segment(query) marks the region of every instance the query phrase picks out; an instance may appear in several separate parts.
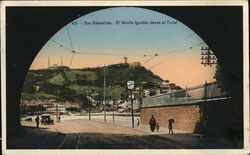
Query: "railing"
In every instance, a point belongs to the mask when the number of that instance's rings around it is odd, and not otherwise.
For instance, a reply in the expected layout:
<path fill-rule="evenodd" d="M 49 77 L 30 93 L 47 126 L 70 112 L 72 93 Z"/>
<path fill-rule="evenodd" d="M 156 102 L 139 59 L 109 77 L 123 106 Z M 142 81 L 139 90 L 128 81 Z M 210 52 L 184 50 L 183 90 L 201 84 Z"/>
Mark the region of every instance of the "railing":
<path fill-rule="evenodd" d="M 207 83 L 193 87 L 188 88 L 176 91 L 149 97 L 143 98 L 142 103 L 142 107 L 148 107 L 159 106 L 172 105 L 191 104 L 204 101 L 214 100 L 219 99 L 223 99 L 227 97 L 227 93 L 220 88 L 219 88 L 217 83 L 215 82 L 211 82 L 213 83 Z"/>

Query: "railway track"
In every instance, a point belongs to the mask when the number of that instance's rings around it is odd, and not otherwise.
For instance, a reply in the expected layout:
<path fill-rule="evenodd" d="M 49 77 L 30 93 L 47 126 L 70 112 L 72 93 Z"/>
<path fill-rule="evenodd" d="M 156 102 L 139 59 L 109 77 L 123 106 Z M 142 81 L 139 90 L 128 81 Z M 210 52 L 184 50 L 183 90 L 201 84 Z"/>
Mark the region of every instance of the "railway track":
<path fill-rule="evenodd" d="M 127 141 L 131 142 L 131 145 L 140 143 L 139 144 L 142 146 L 145 146 L 145 148 L 152 149 L 170 149 L 168 148 L 177 149 L 184 149 L 184 147 L 177 144 L 175 144 L 167 139 L 165 140 L 161 139 L 157 136 L 153 135 L 149 135 L 147 136 L 142 137 L 136 136 L 128 136 L 128 137 L 123 139 L 123 141 Z M 61 142 L 58 146 L 57 149 L 79 149 L 79 145 L 82 139 L 79 133 L 75 133 L 73 134 L 65 135 L 64 139 Z M 91 144 L 94 145 L 99 145 L 97 144 Z M 116 148 L 115 145 L 114 148 Z M 119 144 L 119 141 L 118 142 Z"/>
<path fill-rule="evenodd" d="M 64 139 L 62 141 L 58 146 L 57 149 L 78 149 L 80 141 L 80 135 L 78 133 L 74 133 L 76 134 L 65 135 Z"/>
<path fill-rule="evenodd" d="M 143 149 L 173 149 L 182 149 L 187 148 L 181 144 L 175 142 L 175 141 L 156 135 L 151 135 L 144 131 L 145 135 L 143 136 L 123 136 L 117 137 L 117 139 L 112 138 L 114 139 L 103 138 L 98 136 L 96 137 L 90 136 L 90 138 L 88 134 L 81 135 L 83 136 L 82 138 L 80 133 L 72 133 L 72 131 L 77 131 L 73 128 L 71 128 L 71 130 L 64 129 L 64 131 L 68 134 L 61 134 L 64 135 L 64 136 L 57 148 L 58 149 L 80 149 L 97 148 L 98 150 L 98 146 L 106 148 L 104 144 L 110 143 L 111 144 L 106 147 L 111 148 L 112 148 L 112 144 L 114 148 L 121 149 L 128 147 L 122 145 L 130 143 L 133 148 L 138 149 L 138 148 Z M 93 141 L 93 139 L 95 139 L 98 141 Z"/>
<path fill-rule="evenodd" d="M 80 137 L 81 138 L 79 133 L 73 133 L 71 134 L 62 134 L 65 135 L 65 136 L 61 142 L 58 146 L 57 149 L 78 149 L 80 141 Z M 64 129 L 63 131 L 65 131 L 69 133 L 72 132 L 72 131 Z M 61 134 L 61 133 L 57 131 L 57 132 Z"/>

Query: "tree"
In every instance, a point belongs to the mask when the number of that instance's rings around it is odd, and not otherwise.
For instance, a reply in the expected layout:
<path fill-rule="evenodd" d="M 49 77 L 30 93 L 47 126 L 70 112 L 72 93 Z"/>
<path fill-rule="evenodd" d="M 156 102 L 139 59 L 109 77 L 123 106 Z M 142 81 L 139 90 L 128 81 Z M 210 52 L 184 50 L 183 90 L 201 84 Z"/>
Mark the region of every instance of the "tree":
<path fill-rule="evenodd" d="M 221 87 L 223 91 L 226 87 L 226 81 L 224 77 L 223 76 L 221 67 L 218 63 L 216 67 L 216 69 L 215 75 L 214 76 L 214 80 L 215 78 L 218 84 L 218 86 L 220 89 Z"/>

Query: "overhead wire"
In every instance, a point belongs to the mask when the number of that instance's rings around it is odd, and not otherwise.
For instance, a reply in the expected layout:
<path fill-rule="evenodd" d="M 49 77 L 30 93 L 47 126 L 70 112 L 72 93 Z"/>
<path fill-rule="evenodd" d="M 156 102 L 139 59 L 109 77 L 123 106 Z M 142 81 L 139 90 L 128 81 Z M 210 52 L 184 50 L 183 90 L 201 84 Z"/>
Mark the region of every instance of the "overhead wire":
<path fill-rule="evenodd" d="M 145 55 L 141 54 L 135 54 L 121 53 L 98 53 L 90 52 L 92 53 L 88 52 L 75 52 L 75 54 L 79 54 L 92 55 L 111 55 L 115 56 L 113 55 L 122 56 L 144 56 L 142 57 L 149 56 L 155 56 L 155 54 L 149 54 L 147 55 L 143 54 Z"/>
<path fill-rule="evenodd" d="M 60 47 L 66 50 L 71 53 L 72 51 L 66 47 L 56 41 L 52 39 L 50 39 L 51 41 Z"/>
<path fill-rule="evenodd" d="M 170 54 L 183 51 L 188 50 L 200 45 L 201 44 L 205 43 L 203 42 L 202 42 L 197 45 L 192 46 L 187 48 L 180 49 L 168 52 L 167 54 Z M 186 39 L 194 35 L 195 33 L 194 32 L 190 34 L 183 38 L 184 39 Z M 153 66 L 149 68 L 150 69 L 154 68 L 153 67 Z M 158 66 L 159 65 L 154 65 L 154 67 Z M 161 64 L 161 63 L 160 62 L 160 64 Z"/>
<path fill-rule="evenodd" d="M 68 36 L 71 47 L 73 53 L 74 49 L 71 37 L 69 31 L 68 26 L 66 26 Z"/>
<path fill-rule="evenodd" d="M 79 52 L 74 50 L 74 48 L 68 26 L 66 26 L 66 30 L 67 30 L 68 37 L 70 44 L 72 50 L 69 49 L 56 41 L 52 39 L 49 39 L 60 47 L 63 48 L 69 52 L 73 53 L 70 61 L 70 66 L 72 65 L 73 57 L 74 59 L 74 54 L 78 54 L 93 55 L 113 55 L 121 56 L 119 55 L 125 56 L 123 55 L 138 56 L 143 56 L 144 59 L 147 56 L 152 56 L 152 57 L 148 59 L 144 62 L 141 64 L 144 65 L 155 58 L 159 54 L 152 54 L 154 55 L 149 54 L 145 55 L 141 54 L 136 54 L 120 53 L 105 53 L 83 52 Z M 171 54 L 187 50 L 192 49 L 200 45 L 204 44 L 204 42 L 202 42 L 198 44 L 190 47 L 177 50 L 171 51 L 165 54 Z M 149 68 L 151 69 L 155 67 L 164 62 L 164 61 L 161 62 Z M 190 37 L 196 33 L 193 33 L 185 37 L 183 38 L 186 39 Z M 165 55 L 164 53 L 163 55 Z"/>
<path fill-rule="evenodd" d="M 203 44 L 205 44 L 205 42 L 201 42 L 197 44 L 189 47 L 176 50 L 171 51 L 166 53 L 167 54 L 160 54 L 162 55 L 166 55 L 179 52 L 189 50 L 199 46 Z"/>
<path fill-rule="evenodd" d="M 192 33 L 183 38 L 184 39 L 186 39 L 194 35 L 196 33 Z"/>
<path fill-rule="evenodd" d="M 167 54 L 171 54 L 183 51 L 189 50 L 199 46 L 203 44 L 205 44 L 205 42 L 201 42 L 199 43 L 194 45 L 187 48 L 185 48 L 177 50 L 171 51 L 165 54 L 166 55 Z M 156 67 L 161 64 L 169 60 L 164 60 L 159 63 L 148 68 L 149 70 Z M 161 55 L 163 55 L 162 53 Z"/>
<path fill-rule="evenodd" d="M 69 66 L 73 65 L 72 64 L 73 59 L 74 55 L 74 53 L 72 53 L 71 60 L 70 61 L 70 65 Z"/>
<path fill-rule="evenodd" d="M 150 58 L 143 63 L 142 65 L 144 65 L 153 59 L 160 54 L 156 54 Z"/>
<path fill-rule="evenodd" d="M 75 52 L 76 53 L 74 49 L 73 43 L 72 42 L 71 35 L 70 35 L 68 26 L 66 26 L 68 37 L 71 47 L 72 51 L 72 57 L 71 55 L 70 65 L 69 66 L 71 67 L 73 60 Z"/>
<path fill-rule="evenodd" d="M 165 61 L 161 61 L 161 62 L 148 68 L 148 70 L 149 70 L 163 63 Z"/>
<path fill-rule="evenodd" d="M 79 54 L 90 55 L 111 55 L 124 56 L 124 55 L 128 56 L 126 55 L 131 56 L 140 56 L 144 57 L 149 56 L 153 56 L 156 54 L 136 54 L 120 53 L 103 53 L 87 52 L 82 52 L 74 51 L 74 50 L 73 46 L 71 51 L 69 48 L 68 48 L 64 46 L 56 41 L 52 39 L 50 39 L 50 40 L 60 47 L 65 49 L 66 50 L 71 53 Z M 73 45 L 72 43 L 71 45 Z"/>

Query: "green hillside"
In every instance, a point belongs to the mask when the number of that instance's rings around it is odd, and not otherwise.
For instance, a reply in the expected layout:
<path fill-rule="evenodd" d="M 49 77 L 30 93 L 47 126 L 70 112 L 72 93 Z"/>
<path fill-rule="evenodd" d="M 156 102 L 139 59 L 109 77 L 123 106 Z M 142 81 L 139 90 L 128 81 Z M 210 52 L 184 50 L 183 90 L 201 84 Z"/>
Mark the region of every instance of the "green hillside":
<path fill-rule="evenodd" d="M 81 100 L 87 96 L 90 96 L 96 100 L 102 101 L 103 97 L 103 91 L 104 71 L 104 67 L 98 67 L 96 68 L 70 69 L 50 69 L 30 70 L 27 74 L 23 87 L 22 99 L 30 99 L 33 97 L 46 98 L 56 98 L 57 100 L 68 101 L 74 101 Z M 159 76 L 155 75 L 150 71 L 141 66 L 133 68 L 130 68 L 128 64 L 114 64 L 116 65 L 111 65 L 105 68 L 106 82 L 106 91 L 107 99 L 116 99 L 120 98 L 125 99 L 127 98 L 127 94 L 126 89 L 127 81 L 131 80 L 135 81 L 135 87 L 138 87 L 140 91 L 136 93 L 140 98 L 143 93 L 144 89 L 148 89 L 153 88 L 156 84 L 160 84 L 162 80 Z M 39 86 L 38 90 L 34 87 Z"/>

